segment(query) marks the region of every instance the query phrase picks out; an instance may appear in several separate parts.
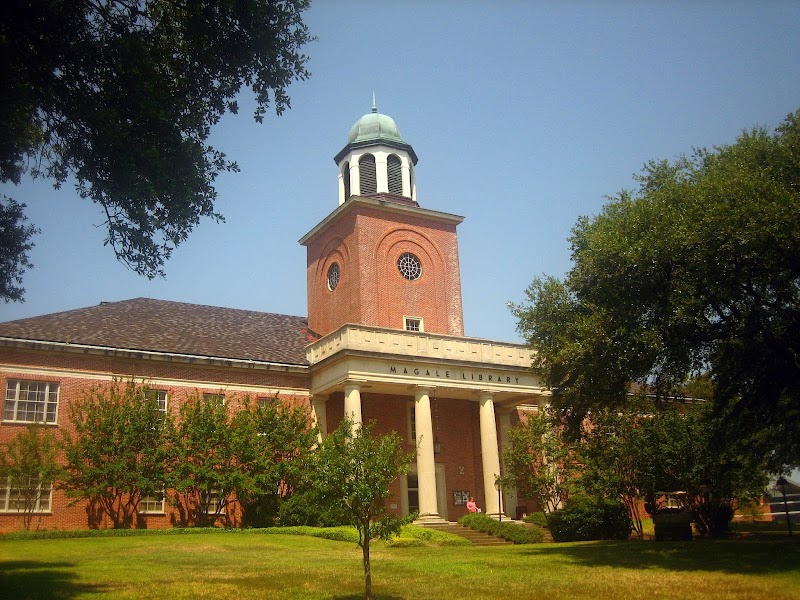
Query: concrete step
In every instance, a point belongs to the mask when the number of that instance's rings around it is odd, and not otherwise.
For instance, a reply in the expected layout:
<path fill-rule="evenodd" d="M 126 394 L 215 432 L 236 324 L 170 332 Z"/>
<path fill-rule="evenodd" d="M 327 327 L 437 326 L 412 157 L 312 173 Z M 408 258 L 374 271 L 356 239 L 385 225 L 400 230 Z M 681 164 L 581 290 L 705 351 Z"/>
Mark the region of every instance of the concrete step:
<path fill-rule="evenodd" d="M 492 535 L 474 530 L 460 525 L 456 523 L 450 523 L 446 524 L 436 524 L 424 525 L 425 527 L 449 533 L 465 538 L 475 545 L 482 546 L 495 546 L 510 545 L 513 543 L 506 540 Z"/>

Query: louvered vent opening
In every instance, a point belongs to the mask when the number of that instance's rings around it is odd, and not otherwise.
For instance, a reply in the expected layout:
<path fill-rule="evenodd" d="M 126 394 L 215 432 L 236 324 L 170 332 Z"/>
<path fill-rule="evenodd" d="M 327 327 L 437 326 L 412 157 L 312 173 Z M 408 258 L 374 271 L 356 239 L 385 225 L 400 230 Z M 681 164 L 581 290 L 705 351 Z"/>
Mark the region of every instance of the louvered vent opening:
<path fill-rule="evenodd" d="M 374 155 L 366 155 L 359 160 L 360 180 L 360 195 L 373 194 L 377 193 L 376 170 L 376 165 Z"/>
<path fill-rule="evenodd" d="M 388 158 L 388 189 L 389 193 L 402 195 L 403 192 L 402 187 L 402 177 L 401 162 L 400 158 L 395 155 L 390 155 Z"/>
<path fill-rule="evenodd" d="M 350 179 L 350 171 L 349 162 L 344 164 L 342 173 L 344 185 L 344 194 L 345 200 L 351 196 Z"/>

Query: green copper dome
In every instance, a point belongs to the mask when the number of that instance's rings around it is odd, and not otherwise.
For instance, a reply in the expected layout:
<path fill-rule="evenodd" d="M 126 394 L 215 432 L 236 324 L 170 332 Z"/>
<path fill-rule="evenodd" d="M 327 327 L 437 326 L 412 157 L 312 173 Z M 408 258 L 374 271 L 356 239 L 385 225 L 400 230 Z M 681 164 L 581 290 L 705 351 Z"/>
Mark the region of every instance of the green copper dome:
<path fill-rule="evenodd" d="M 348 138 L 348 144 L 356 144 L 362 142 L 368 142 L 385 141 L 405 144 L 405 143 L 395 122 L 391 117 L 376 112 L 375 107 L 372 112 L 363 116 L 354 124 L 349 133 Z"/>

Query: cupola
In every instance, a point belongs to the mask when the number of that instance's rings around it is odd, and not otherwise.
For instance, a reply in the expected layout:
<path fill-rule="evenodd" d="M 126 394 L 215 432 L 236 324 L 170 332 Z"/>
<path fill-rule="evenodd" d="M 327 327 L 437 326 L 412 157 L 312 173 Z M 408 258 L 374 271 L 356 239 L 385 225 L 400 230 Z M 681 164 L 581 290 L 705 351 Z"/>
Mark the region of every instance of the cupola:
<path fill-rule="evenodd" d="M 358 119 L 349 132 L 347 144 L 334 158 L 338 167 L 339 191 L 339 205 L 344 204 L 351 196 L 373 197 L 380 196 L 392 201 L 416 205 L 416 192 L 413 169 L 418 160 L 413 148 L 404 141 L 397 125 L 391 117 L 377 112 L 374 96 L 372 111 Z"/>

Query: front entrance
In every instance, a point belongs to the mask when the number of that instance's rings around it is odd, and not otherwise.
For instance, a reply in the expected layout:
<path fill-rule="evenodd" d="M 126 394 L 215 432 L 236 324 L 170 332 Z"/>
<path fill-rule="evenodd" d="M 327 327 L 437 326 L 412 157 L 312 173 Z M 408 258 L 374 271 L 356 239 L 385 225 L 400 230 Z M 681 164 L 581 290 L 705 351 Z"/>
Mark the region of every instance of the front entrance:
<path fill-rule="evenodd" d="M 415 465 L 407 475 L 401 477 L 401 486 L 402 514 L 406 515 L 419 511 L 419 497 L 418 480 Z M 436 480 L 437 510 L 439 514 L 443 519 L 447 520 L 447 501 L 445 471 L 444 465 L 440 464 L 436 464 Z"/>

